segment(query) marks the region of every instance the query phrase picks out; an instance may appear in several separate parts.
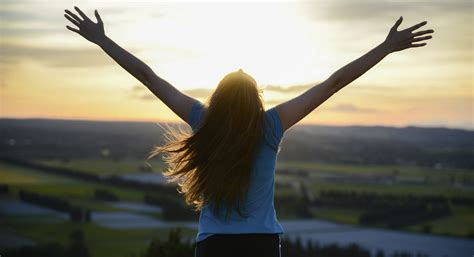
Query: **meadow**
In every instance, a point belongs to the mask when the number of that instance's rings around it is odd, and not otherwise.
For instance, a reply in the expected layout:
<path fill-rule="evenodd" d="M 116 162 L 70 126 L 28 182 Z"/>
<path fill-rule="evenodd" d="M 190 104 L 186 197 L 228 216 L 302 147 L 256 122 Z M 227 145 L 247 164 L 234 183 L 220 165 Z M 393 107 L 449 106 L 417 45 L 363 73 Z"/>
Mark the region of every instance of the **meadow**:
<path fill-rule="evenodd" d="M 316 197 L 321 190 L 347 190 L 359 192 L 371 192 L 397 194 L 430 195 L 442 195 L 448 197 L 471 197 L 473 188 L 455 187 L 455 181 L 461 179 L 473 180 L 473 173 L 467 170 L 445 171 L 424 168 L 387 166 L 362 166 L 278 161 L 276 181 L 284 185 L 288 183 L 304 183 Z M 45 217 L 31 216 L 14 216 L 2 215 L 2 224 L 11 232 L 21 237 L 38 242 L 56 241 L 65 243 L 68 233 L 80 227 L 84 232 L 86 240 L 94 256 L 104 256 L 103 253 L 132 253 L 144 248 L 153 236 L 165 238 L 169 232 L 168 228 L 132 229 L 121 230 L 105 228 L 94 223 L 77 224 L 70 221 L 56 220 Z M 3 198 L 16 199 L 18 191 L 22 189 L 47 195 L 58 196 L 68 200 L 73 204 L 95 211 L 109 212 L 130 210 L 117 207 L 94 198 L 94 190 L 99 189 L 107 190 L 118 196 L 121 201 L 128 202 L 143 203 L 144 191 L 102 184 L 49 174 L 32 169 L 9 164 L 0 163 L 0 180 L 9 186 L 9 193 Z M 452 204 L 450 216 L 400 228 L 401 230 L 424 233 L 427 225 L 431 228 L 429 233 L 459 237 L 470 237 L 474 229 L 474 208 L 470 206 L 461 206 Z M 143 160 L 122 160 L 118 162 L 97 159 L 57 160 L 39 160 L 35 162 L 51 166 L 68 168 L 88 173 L 104 175 L 121 175 L 142 173 Z M 358 224 L 358 218 L 363 210 L 357 209 L 320 207 L 311 209 L 311 215 L 315 218 L 347 224 Z M 365 176 L 385 174 L 393 175 L 396 169 L 395 182 L 391 185 L 371 183 L 339 183 L 325 181 L 324 176 L 316 176 L 320 173 L 326 175 L 327 173 L 347 176 L 361 174 Z M 281 186 L 276 189 L 276 198 L 290 195 L 294 197 L 302 197 L 299 187 Z M 402 177 L 420 178 L 429 177 L 429 181 L 422 184 L 404 184 Z M 152 165 L 151 173 L 160 173 L 164 166 L 156 160 Z M 282 211 L 278 219 L 298 219 L 296 214 Z M 184 229 L 184 236 L 191 238 L 195 237 L 196 229 Z M 455 176 L 454 186 L 446 183 L 445 176 Z M 291 170 L 307 171 L 310 175 L 306 177 L 298 173 L 292 174 Z M 156 218 L 160 217 L 160 213 L 140 213 Z M 278 212 L 285 206 L 276 206 Z"/>

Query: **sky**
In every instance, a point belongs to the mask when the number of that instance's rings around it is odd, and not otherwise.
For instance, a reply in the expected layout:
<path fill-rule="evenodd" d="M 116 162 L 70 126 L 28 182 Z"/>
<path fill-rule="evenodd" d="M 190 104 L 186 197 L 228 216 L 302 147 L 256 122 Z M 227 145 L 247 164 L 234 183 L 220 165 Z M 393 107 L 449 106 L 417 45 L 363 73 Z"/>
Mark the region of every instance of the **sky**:
<path fill-rule="evenodd" d="M 2 0 L 0 4 L 0 33 L 1 37 L 0 68 L 0 117 L 5 118 L 39 118 L 171 122 L 183 122 L 142 84 L 123 69 L 98 47 L 64 27 L 72 24 L 63 16 L 65 8 L 74 11 L 73 6 L 77 4 L 93 21 L 95 8 L 101 14 L 107 36 L 150 66 L 156 74 L 183 92 L 204 102 L 225 75 L 241 68 L 253 77 L 264 91 L 263 95 L 266 109 L 295 97 L 328 78 L 331 74 L 383 42 L 392 26 L 399 17 L 404 16 L 399 31 L 425 20 L 429 23 L 420 29 L 435 29 L 433 36 L 426 46 L 392 53 L 359 78 L 336 93 L 297 124 L 384 126 L 404 127 L 411 126 L 474 129 L 474 46 L 473 1 L 366 1 L 266 1 L 214 2 L 192 1 L 44 1 Z"/>

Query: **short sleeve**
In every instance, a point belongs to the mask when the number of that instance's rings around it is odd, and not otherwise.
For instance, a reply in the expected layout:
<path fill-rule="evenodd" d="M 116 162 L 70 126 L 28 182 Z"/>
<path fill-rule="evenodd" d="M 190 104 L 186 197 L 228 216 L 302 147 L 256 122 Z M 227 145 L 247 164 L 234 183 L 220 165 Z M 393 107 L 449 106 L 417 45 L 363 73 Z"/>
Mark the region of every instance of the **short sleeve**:
<path fill-rule="evenodd" d="M 283 135 L 283 130 L 281 120 L 277 111 L 275 107 L 274 107 L 267 110 L 265 115 L 266 121 L 266 137 L 273 147 L 277 149 L 282 139 Z"/>
<path fill-rule="evenodd" d="M 189 122 L 189 124 L 194 132 L 195 128 L 196 129 L 202 115 L 202 113 L 204 106 L 200 101 L 196 101 L 193 105 L 191 109 L 191 111 L 188 118 Z"/>

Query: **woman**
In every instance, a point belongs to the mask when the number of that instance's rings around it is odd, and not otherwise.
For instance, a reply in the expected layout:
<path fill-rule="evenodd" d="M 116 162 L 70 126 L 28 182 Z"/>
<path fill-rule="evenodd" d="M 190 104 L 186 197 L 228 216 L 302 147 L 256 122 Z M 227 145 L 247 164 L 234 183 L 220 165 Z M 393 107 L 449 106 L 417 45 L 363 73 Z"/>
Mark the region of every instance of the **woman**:
<path fill-rule="evenodd" d="M 273 203 L 274 191 L 274 175 L 276 160 L 281 140 L 285 132 L 335 93 L 359 77 L 389 54 L 398 51 L 427 44 L 418 42 L 430 39 L 434 30 L 414 31 L 428 22 L 422 22 L 401 31 L 396 30 L 403 20 L 401 16 L 390 30 L 384 41 L 364 55 L 333 73 L 328 79 L 314 86 L 298 96 L 265 111 L 259 88 L 256 82 L 251 76 L 240 69 L 225 76 L 220 82 L 208 101 L 204 104 L 181 92 L 153 72 L 147 65 L 119 46 L 104 34 L 104 26 L 99 13 L 95 10 L 96 22 L 91 21 L 79 8 L 75 7 L 78 15 L 66 9 L 65 17 L 79 28 L 65 27 L 99 46 L 120 65 L 141 82 L 183 120 L 191 126 L 192 133 L 178 134 L 171 132 L 174 138 L 161 147 L 156 147 L 151 153 L 150 158 L 161 153 L 168 153 L 165 159 L 169 166 L 165 174 L 171 180 L 176 181 L 187 203 L 193 206 L 201 212 L 197 237 L 196 256 L 204 257 L 219 256 L 280 256 L 280 236 L 283 230 L 277 219 Z"/>

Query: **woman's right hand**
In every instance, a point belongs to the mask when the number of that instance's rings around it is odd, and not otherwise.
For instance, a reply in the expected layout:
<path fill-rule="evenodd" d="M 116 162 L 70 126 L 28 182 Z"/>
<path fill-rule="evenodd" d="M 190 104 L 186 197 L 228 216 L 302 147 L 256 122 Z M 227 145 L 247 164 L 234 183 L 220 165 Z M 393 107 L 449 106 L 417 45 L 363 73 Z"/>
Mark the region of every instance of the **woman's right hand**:
<path fill-rule="evenodd" d="M 82 36 L 86 39 L 98 45 L 102 40 L 106 38 L 104 30 L 104 25 L 99 14 L 97 10 L 95 10 L 95 16 L 97 20 L 97 23 L 94 22 L 85 15 L 79 8 L 75 6 L 74 8 L 83 19 L 79 18 L 77 15 L 66 9 L 64 16 L 75 25 L 80 29 L 76 29 L 66 25 L 66 28 L 72 31 L 77 33 Z"/>
<path fill-rule="evenodd" d="M 398 26 L 401 24 L 403 18 L 401 16 L 393 26 L 390 30 L 388 35 L 383 43 L 389 52 L 389 53 L 403 50 L 408 48 L 425 46 L 427 42 L 419 43 L 413 43 L 416 42 L 420 42 L 426 40 L 433 38 L 431 35 L 423 36 L 424 35 L 435 32 L 432 29 L 415 32 L 413 31 L 427 24 L 426 20 L 401 31 L 397 31 Z"/>

